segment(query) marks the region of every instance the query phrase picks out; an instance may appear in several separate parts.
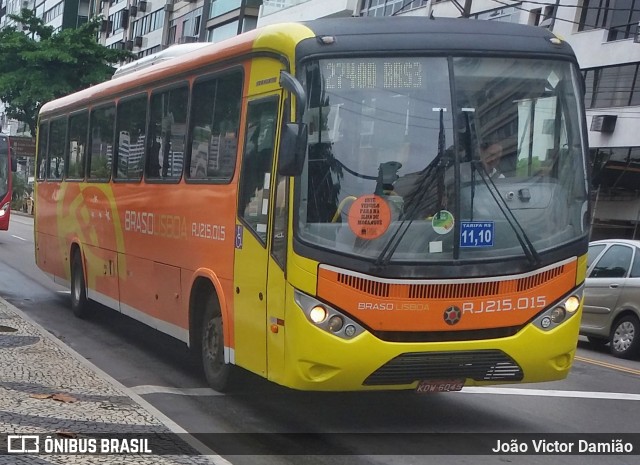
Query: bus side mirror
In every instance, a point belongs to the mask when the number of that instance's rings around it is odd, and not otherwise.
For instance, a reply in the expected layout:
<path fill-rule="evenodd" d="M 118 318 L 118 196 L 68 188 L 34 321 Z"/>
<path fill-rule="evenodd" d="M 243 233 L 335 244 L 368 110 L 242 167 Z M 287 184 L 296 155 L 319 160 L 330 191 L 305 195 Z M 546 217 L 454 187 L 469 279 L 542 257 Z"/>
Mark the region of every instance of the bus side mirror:
<path fill-rule="evenodd" d="M 307 125 L 304 123 L 288 123 L 283 126 L 280 141 L 278 164 L 278 174 L 285 176 L 297 176 L 301 174 L 303 169 L 305 159 L 307 144 Z"/>
<path fill-rule="evenodd" d="M 15 158 L 11 158 L 11 170 L 12 172 L 16 172 L 17 170 L 17 159 Z"/>

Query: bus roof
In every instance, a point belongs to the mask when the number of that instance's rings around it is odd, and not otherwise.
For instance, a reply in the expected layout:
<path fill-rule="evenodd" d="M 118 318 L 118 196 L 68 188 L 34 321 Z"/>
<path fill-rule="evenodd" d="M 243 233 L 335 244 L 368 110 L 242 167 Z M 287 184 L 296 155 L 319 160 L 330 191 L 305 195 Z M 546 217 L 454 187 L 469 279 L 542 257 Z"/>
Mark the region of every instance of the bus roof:
<path fill-rule="evenodd" d="M 186 74 L 192 70 L 218 62 L 225 62 L 253 52 L 269 51 L 285 56 L 287 51 L 295 52 L 298 57 L 326 54 L 381 53 L 389 52 L 400 53 L 422 52 L 477 53 L 537 53 L 575 59 L 570 46 L 563 41 L 557 46 L 549 41 L 556 36 L 544 28 L 491 21 L 443 18 L 433 19 L 421 17 L 359 17 L 355 18 L 326 18 L 300 23 L 280 23 L 259 28 L 217 43 L 198 44 L 187 51 L 171 47 L 159 54 L 169 56 L 142 59 L 124 66 L 118 77 L 78 92 L 47 103 L 41 108 L 40 117 L 64 111 L 73 106 L 99 104 L 101 100 L 111 99 L 115 95 L 131 94 L 168 78 L 166 71 L 172 67 L 172 75 Z M 330 36 L 337 38 L 332 44 L 326 45 L 316 38 Z"/>
<path fill-rule="evenodd" d="M 536 53 L 574 59 L 574 53 L 570 46 L 545 28 L 533 26 L 495 21 L 454 18 L 443 18 L 431 19 L 423 17 L 398 17 L 330 18 L 302 23 L 313 31 L 315 37 L 334 36 L 337 40 L 331 45 L 330 50 L 334 54 L 359 52 L 382 53 L 387 51 L 404 52 L 423 52 L 462 54 L 529 54 Z M 317 40 L 307 40 L 301 42 L 297 48 L 298 57 L 305 57 L 329 52 L 328 47 Z M 550 39 L 561 42 L 555 45 Z"/>

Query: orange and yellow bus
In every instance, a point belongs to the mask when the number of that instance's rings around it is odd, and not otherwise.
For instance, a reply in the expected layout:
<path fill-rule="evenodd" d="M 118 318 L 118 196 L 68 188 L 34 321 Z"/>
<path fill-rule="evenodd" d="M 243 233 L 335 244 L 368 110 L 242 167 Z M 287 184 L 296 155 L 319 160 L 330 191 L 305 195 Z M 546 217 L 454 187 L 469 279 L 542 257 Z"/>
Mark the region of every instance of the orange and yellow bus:
<path fill-rule="evenodd" d="M 459 390 L 462 386 L 556 380 L 567 376 L 576 350 L 587 251 L 589 209 L 586 133 L 579 68 L 570 46 L 545 29 L 493 22 L 404 17 L 331 19 L 267 26 L 216 44 L 201 44 L 193 49 L 168 48 L 162 56 L 125 66 L 109 81 L 43 105 L 39 117 L 35 232 L 37 265 L 57 282 L 70 286 L 73 313 L 83 317 L 94 300 L 185 342 L 201 356 L 205 376 L 214 389 L 224 390 L 237 366 L 282 385 L 303 390 L 414 389 L 420 391 Z M 489 147 L 499 160 L 483 159 Z"/>

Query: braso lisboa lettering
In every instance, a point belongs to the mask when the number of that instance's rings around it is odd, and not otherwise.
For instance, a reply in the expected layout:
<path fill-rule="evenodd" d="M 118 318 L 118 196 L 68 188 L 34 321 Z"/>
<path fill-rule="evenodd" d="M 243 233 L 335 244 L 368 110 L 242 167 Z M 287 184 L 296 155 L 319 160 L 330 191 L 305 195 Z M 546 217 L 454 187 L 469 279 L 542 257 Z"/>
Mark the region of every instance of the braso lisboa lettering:
<path fill-rule="evenodd" d="M 126 210 L 124 217 L 124 229 L 135 233 L 172 239 L 185 239 L 189 236 L 197 238 L 222 241 L 225 240 L 225 227 L 221 225 L 198 222 L 188 222 L 184 216 L 169 214 L 158 214 L 150 212 L 130 210 Z"/>

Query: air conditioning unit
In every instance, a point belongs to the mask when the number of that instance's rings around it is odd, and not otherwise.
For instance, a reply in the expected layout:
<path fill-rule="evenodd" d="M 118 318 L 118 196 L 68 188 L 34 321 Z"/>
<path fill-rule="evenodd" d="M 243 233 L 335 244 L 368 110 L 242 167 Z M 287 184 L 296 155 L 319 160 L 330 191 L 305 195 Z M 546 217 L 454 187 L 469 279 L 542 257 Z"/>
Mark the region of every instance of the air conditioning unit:
<path fill-rule="evenodd" d="M 132 50 L 134 42 L 132 40 L 128 40 L 123 44 L 125 44 L 124 48 L 127 50 Z"/>
<path fill-rule="evenodd" d="M 109 28 L 109 21 L 105 19 L 104 18 L 101 22 L 100 27 L 100 31 L 103 32 L 107 32 L 107 31 Z"/>
<path fill-rule="evenodd" d="M 198 42 L 198 37 L 196 36 L 182 36 L 179 41 L 179 43 L 193 43 Z"/>
<path fill-rule="evenodd" d="M 142 12 L 146 12 L 147 10 L 147 3 L 149 2 L 142 0 L 141 0 L 137 2 L 138 10 Z"/>
<path fill-rule="evenodd" d="M 640 43 L 640 22 L 637 27 L 636 32 L 634 36 L 634 43 Z"/>
<path fill-rule="evenodd" d="M 142 46 L 143 38 L 142 36 L 136 36 L 133 41 L 135 46 L 137 47 L 141 47 Z"/>
<path fill-rule="evenodd" d="M 610 133 L 614 132 L 616 125 L 617 119 L 617 115 L 593 115 L 591 122 L 590 130 L 595 132 Z"/>
<path fill-rule="evenodd" d="M 172 0 L 167 0 L 167 1 L 164 7 L 164 11 L 167 12 L 173 12 L 174 8 L 174 5 Z"/>
<path fill-rule="evenodd" d="M 129 14 L 131 17 L 135 17 L 136 16 L 138 11 L 138 7 L 135 5 L 131 5 L 129 9 Z"/>

